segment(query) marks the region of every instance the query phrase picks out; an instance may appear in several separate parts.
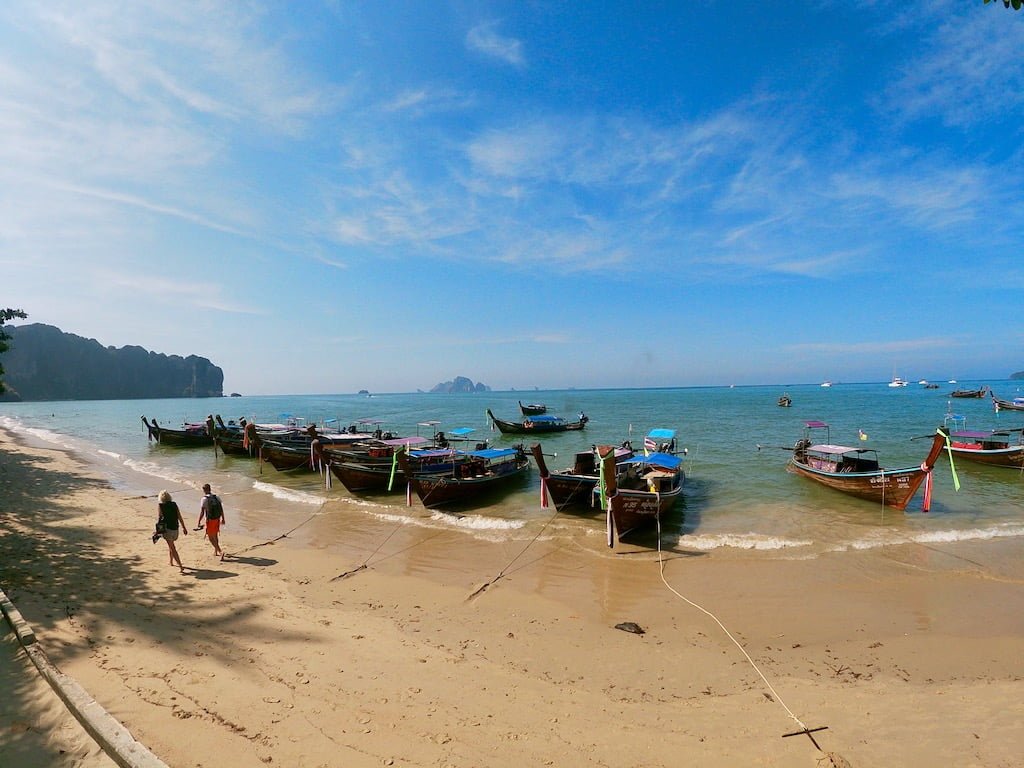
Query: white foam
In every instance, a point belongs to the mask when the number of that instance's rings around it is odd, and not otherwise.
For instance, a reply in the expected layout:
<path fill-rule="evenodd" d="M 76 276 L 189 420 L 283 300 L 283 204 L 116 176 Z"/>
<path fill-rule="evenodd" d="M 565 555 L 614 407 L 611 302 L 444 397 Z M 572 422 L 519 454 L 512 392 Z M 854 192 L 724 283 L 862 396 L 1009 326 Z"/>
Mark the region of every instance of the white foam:
<path fill-rule="evenodd" d="M 477 531 L 500 530 L 513 530 L 521 528 L 527 523 L 523 520 L 513 520 L 473 515 L 457 515 L 441 512 L 434 512 L 430 519 L 453 527 Z"/>
<path fill-rule="evenodd" d="M 102 449 L 98 449 L 97 452 L 101 455 L 107 456 L 116 459 L 121 459 L 122 457 L 120 454 Z"/>
<path fill-rule="evenodd" d="M 710 551 L 724 547 L 748 550 L 769 551 L 812 546 L 813 542 L 809 540 L 794 540 L 751 533 L 746 534 L 684 535 L 679 537 L 678 541 L 680 545 L 704 551 Z"/>
<path fill-rule="evenodd" d="M 194 487 L 194 484 L 189 477 L 181 473 L 176 472 L 163 466 L 149 462 L 130 459 L 125 459 L 124 465 L 137 472 L 170 481 L 174 483 Z"/>
<path fill-rule="evenodd" d="M 75 449 L 74 445 L 66 442 L 67 436 L 61 434 L 50 430 L 36 427 L 27 427 L 20 420 L 10 417 L 5 416 L 0 419 L 0 425 L 7 429 L 20 434 L 31 436 L 44 442 L 60 446 L 67 449 Z"/>
<path fill-rule="evenodd" d="M 893 535 L 883 535 L 873 538 L 860 539 L 830 547 L 830 551 L 865 550 L 888 546 L 917 543 L 921 544 L 936 543 L 948 543 L 966 541 L 979 541 L 1024 536 L 1024 525 L 1017 523 L 1008 523 L 984 528 L 962 529 L 951 529 L 921 532 L 916 534 L 899 536 Z"/>
<path fill-rule="evenodd" d="M 259 481 L 255 481 L 253 485 L 254 490 L 271 494 L 275 498 L 288 501 L 320 506 L 325 502 L 324 498 L 307 492 L 288 489 Z"/>

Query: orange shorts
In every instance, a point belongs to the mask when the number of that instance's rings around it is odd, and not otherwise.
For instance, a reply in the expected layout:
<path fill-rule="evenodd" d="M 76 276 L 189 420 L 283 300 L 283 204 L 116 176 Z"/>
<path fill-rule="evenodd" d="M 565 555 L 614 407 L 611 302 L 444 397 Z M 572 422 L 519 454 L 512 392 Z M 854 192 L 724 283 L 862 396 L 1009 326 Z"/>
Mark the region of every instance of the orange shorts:
<path fill-rule="evenodd" d="M 209 536 L 218 534 L 221 526 L 221 519 L 217 519 L 211 520 L 207 519 L 205 526 L 206 534 Z"/>

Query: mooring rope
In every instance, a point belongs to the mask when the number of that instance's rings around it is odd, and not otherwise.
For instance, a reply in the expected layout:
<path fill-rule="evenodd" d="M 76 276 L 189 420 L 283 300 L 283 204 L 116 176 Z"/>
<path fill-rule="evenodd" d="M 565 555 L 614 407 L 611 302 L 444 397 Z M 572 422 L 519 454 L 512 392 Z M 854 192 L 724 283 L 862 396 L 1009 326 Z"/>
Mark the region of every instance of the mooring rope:
<path fill-rule="evenodd" d="M 678 592 L 667 580 L 665 576 L 665 563 L 661 543 L 661 534 L 660 515 L 656 515 L 658 540 L 659 571 L 662 581 L 671 592 L 691 606 L 703 613 L 715 622 L 738 649 L 791 719 L 798 725 L 802 732 L 810 733 L 811 731 L 789 707 L 745 649 L 718 617 L 700 605 Z M 822 750 L 812 738 L 812 741 L 818 749 Z"/>
<path fill-rule="evenodd" d="M 320 504 L 316 511 L 308 518 L 288 531 L 274 538 L 261 543 L 252 545 L 235 553 L 227 553 L 232 556 L 247 552 L 260 547 L 270 545 L 285 538 L 317 517 L 326 503 L 326 501 Z"/>
<path fill-rule="evenodd" d="M 403 527 L 405 521 L 400 521 L 392 530 L 368 556 L 364 560 L 359 566 L 342 573 L 329 580 L 336 581 L 346 577 L 354 573 L 367 568 L 369 560 L 373 558 L 394 534 Z"/>
<path fill-rule="evenodd" d="M 505 576 L 507 571 L 535 542 L 551 523 L 552 523 L 559 513 L 557 509 L 554 513 L 530 540 L 499 572 L 496 576 L 489 581 L 483 584 L 467 597 L 467 601 L 473 599 L 484 591 L 490 586 Z"/>

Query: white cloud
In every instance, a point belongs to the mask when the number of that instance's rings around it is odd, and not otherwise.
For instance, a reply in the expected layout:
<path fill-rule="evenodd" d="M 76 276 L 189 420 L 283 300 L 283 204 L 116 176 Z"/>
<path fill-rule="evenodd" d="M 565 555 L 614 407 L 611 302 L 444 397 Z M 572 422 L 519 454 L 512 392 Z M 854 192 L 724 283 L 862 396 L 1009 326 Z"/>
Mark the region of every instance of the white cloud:
<path fill-rule="evenodd" d="M 949 125 L 965 128 L 988 124 L 994 118 L 1004 119 L 1011 115 L 1021 117 L 1024 91 L 1024 24 L 1020 23 L 1019 14 L 1003 13 L 1001 9 L 979 3 L 928 4 L 913 13 L 922 13 L 920 25 L 921 46 L 900 68 L 892 84 L 885 93 L 884 105 L 887 110 L 909 119 L 937 116 Z"/>
<path fill-rule="evenodd" d="M 520 67 L 525 64 L 522 41 L 516 39 L 503 36 L 496 31 L 497 22 L 485 22 L 470 29 L 466 36 L 466 44 L 468 48 L 511 65 Z"/>

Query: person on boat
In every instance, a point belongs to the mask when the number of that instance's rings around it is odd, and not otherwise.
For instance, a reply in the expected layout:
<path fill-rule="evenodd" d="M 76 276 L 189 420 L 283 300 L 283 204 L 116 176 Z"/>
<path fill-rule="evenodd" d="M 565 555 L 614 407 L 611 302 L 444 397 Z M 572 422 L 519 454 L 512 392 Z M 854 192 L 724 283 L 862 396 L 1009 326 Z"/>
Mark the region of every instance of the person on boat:
<path fill-rule="evenodd" d="M 169 492 L 163 489 L 158 496 L 158 515 L 157 526 L 162 529 L 162 535 L 168 546 L 171 565 L 177 565 L 182 573 L 186 572 L 174 543 L 179 538 L 179 531 L 183 531 L 186 536 L 188 531 L 177 504 L 173 500 Z"/>
<path fill-rule="evenodd" d="M 223 562 L 225 555 L 219 544 L 219 531 L 226 521 L 222 504 L 218 496 L 212 493 L 210 484 L 203 484 L 204 497 L 201 502 L 201 508 L 197 522 L 197 529 L 203 526 L 203 519 L 206 519 L 205 528 L 206 536 L 214 548 L 214 552 Z"/>
<path fill-rule="evenodd" d="M 578 415 L 578 419 L 581 424 L 585 424 L 589 419 L 588 418 L 582 410 L 581 410 Z"/>

